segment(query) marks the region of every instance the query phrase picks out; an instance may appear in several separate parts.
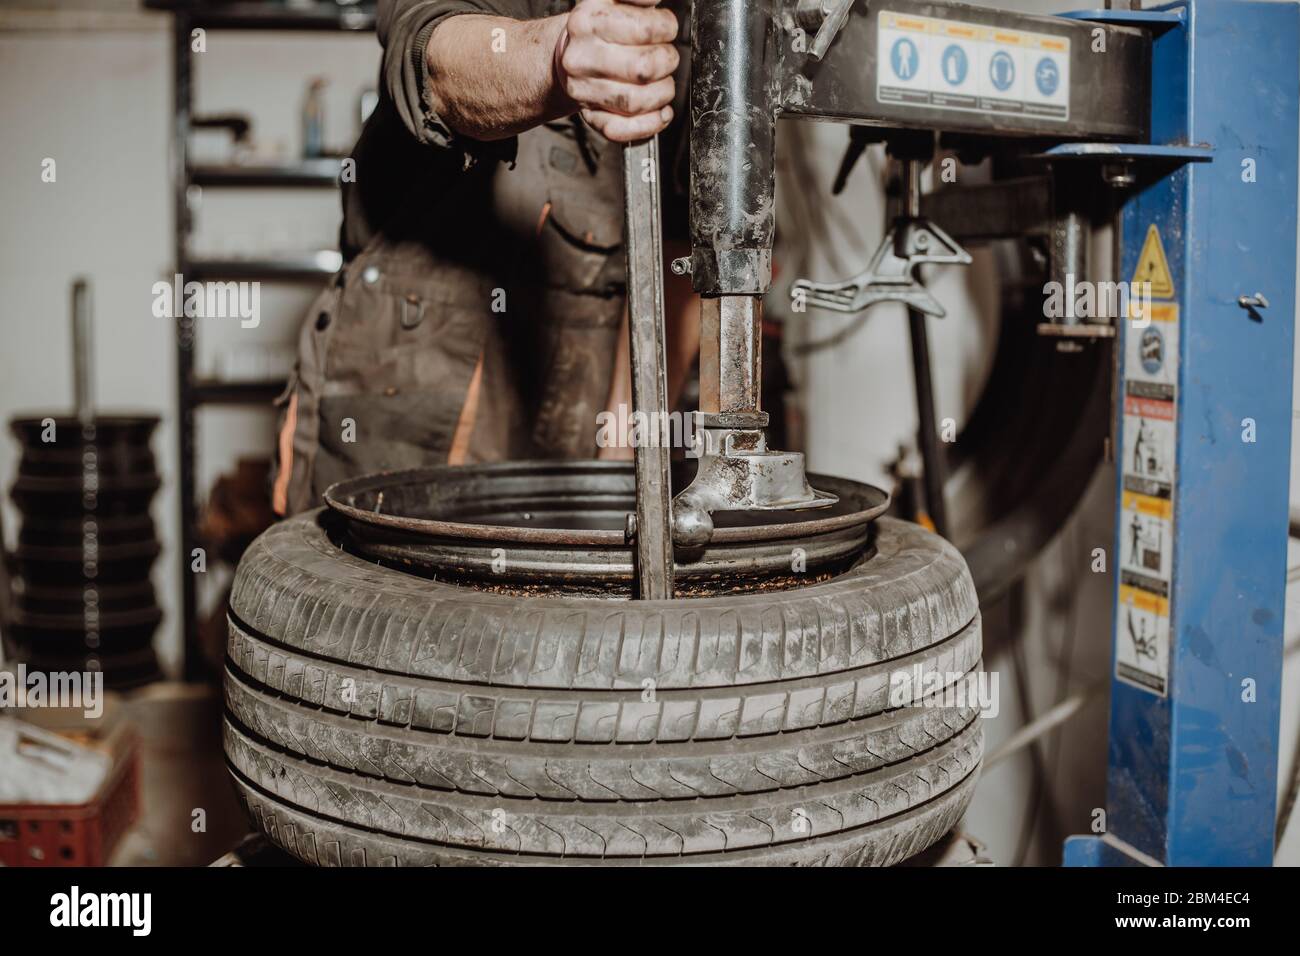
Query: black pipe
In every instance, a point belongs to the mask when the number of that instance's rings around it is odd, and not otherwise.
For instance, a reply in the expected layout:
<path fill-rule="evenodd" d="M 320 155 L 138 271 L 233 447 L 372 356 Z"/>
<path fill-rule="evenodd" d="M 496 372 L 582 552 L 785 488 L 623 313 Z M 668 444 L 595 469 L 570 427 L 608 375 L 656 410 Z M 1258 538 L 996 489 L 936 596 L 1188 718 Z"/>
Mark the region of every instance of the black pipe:
<path fill-rule="evenodd" d="M 948 476 L 944 450 L 937 431 L 929 348 L 925 314 L 910 308 L 908 314 L 918 416 L 918 442 L 923 463 L 923 476 L 927 511 L 937 533 L 946 538 L 948 533 L 948 524 L 944 488 Z"/>
<path fill-rule="evenodd" d="M 947 473 L 945 454 L 937 429 L 926 315 L 910 307 L 908 311 L 918 422 L 918 443 L 923 462 L 923 478 L 928 515 L 937 533 L 946 538 L 948 531 L 947 511 L 944 496 Z M 924 156 L 932 145 L 931 139 L 917 143 L 891 142 L 891 152 L 901 158 L 901 178 L 903 211 L 906 219 L 915 221 L 920 213 L 921 175 Z"/>

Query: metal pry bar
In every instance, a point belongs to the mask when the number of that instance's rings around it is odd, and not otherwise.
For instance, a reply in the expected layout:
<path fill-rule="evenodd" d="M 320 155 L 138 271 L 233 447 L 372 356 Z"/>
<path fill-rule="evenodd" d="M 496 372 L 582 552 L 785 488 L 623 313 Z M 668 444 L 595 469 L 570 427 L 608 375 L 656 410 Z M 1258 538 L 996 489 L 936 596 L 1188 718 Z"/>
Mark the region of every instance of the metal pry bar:
<path fill-rule="evenodd" d="M 664 288 L 660 198 L 658 183 L 658 136 L 624 147 L 626 265 L 633 411 L 656 425 L 645 432 L 658 436 L 658 423 L 666 420 L 667 398 L 665 363 Z M 639 441 L 634 450 L 636 490 L 636 594 L 642 600 L 667 600 L 673 596 L 673 556 L 671 530 L 670 448 L 660 440 Z"/>

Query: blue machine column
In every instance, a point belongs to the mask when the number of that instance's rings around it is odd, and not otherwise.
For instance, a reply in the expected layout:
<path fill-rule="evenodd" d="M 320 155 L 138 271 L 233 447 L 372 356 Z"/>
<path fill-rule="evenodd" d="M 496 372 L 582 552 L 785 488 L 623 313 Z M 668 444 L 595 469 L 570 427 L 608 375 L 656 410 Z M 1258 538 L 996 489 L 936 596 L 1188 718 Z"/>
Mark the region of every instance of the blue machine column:
<path fill-rule="evenodd" d="M 1270 865 L 1273 854 L 1287 545 L 1296 256 L 1299 7 L 1290 3 L 1193 0 L 1148 11 L 1096 13 L 1097 18 L 1148 26 L 1154 32 L 1151 142 L 1184 154 L 1162 160 L 1155 149 L 1131 161 L 1135 182 L 1122 212 L 1122 276 L 1149 285 L 1150 304 L 1126 322 L 1120 333 L 1118 512 L 1113 559 L 1117 576 L 1108 759 L 1108 799 L 1103 836 L 1071 837 L 1064 852 L 1066 864 Z"/>

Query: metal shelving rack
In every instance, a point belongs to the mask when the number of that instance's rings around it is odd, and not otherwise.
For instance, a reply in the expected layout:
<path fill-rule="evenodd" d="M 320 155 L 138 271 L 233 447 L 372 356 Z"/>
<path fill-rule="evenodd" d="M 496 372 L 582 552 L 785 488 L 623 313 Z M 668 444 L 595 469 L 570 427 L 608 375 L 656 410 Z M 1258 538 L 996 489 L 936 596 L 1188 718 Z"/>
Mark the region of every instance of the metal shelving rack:
<path fill-rule="evenodd" d="M 327 251 L 263 260 L 198 259 L 189 254 L 193 220 L 188 200 L 191 186 L 242 188 L 326 188 L 338 185 L 339 159 L 308 159 L 276 166 L 201 165 L 189 162 L 189 143 L 193 114 L 193 67 L 191 38 L 192 30 L 323 31 L 363 32 L 375 29 L 374 4 L 342 5 L 324 0 L 308 5 L 289 6 L 280 0 L 143 0 L 145 8 L 173 14 L 172 40 L 174 85 L 171 163 L 175 225 L 175 270 L 189 280 L 317 281 L 337 271 L 339 254 Z M 198 638 L 198 598 L 196 577 L 190 572 L 192 550 L 197 546 L 196 455 L 196 409 L 211 405 L 249 405 L 269 403 L 284 387 L 284 382 L 230 382 L 198 378 L 195 373 L 196 328 L 193 317 L 180 317 L 176 326 L 180 533 L 179 551 L 185 680 L 203 679 L 206 670 Z"/>

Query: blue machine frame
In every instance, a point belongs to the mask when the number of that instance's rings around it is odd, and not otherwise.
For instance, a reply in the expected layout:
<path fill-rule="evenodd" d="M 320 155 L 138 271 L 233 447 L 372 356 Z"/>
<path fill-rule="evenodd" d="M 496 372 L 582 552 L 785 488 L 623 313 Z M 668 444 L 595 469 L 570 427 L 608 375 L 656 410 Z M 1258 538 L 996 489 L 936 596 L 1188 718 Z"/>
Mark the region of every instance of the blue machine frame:
<path fill-rule="evenodd" d="M 1136 183 L 1122 211 L 1122 278 L 1154 280 L 1152 308 L 1120 331 L 1118 514 L 1114 558 L 1117 574 L 1108 764 L 1108 797 L 1102 835 L 1071 837 L 1064 848 L 1066 865 L 1270 865 L 1274 848 L 1288 514 L 1296 257 L 1300 10 L 1294 3 L 1189 0 L 1146 11 L 1096 11 L 1076 16 L 1147 27 L 1153 32 L 1151 143 L 1163 147 L 1204 147 L 1158 154 L 1148 146 L 1131 148 Z"/>

